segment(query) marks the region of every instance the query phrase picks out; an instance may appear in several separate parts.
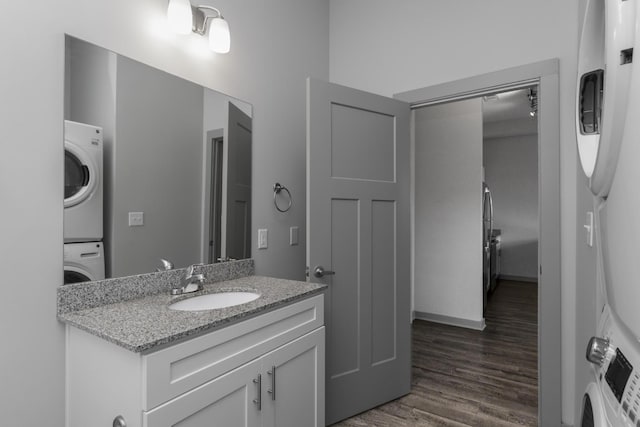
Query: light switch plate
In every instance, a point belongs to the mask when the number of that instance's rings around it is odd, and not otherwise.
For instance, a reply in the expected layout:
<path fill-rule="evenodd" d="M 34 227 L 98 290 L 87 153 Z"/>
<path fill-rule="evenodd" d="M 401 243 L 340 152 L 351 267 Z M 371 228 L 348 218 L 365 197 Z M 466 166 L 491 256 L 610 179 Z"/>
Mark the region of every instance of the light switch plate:
<path fill-rule="evenodd" d="M 144 224 L 144 212 L 129 212 L 128 215 L 128 225 L 131 226 L 143 226 Z"/>
<path fill-rule="evenodd" d="M 298 245 L 299 243 L 299 227 L 295 226 L 291 226 L 293 227 L 290 227 L 290 244 L 291 246 Z"/>
<path fill-rule="evenodd" d="M 268 245 L 268 230 L 266 229 L 259 229 L 258 232 L 258 249 L 267 249 Z"/>
<path fill-rule="evenodd" d="M 586 242 L 589 247 L 593 247 L 593 239 L 594 229 L 593 212 L 589 210 L 586 214 L 586 224 L 584 224 L 584 226 L 586 233 Z"/>

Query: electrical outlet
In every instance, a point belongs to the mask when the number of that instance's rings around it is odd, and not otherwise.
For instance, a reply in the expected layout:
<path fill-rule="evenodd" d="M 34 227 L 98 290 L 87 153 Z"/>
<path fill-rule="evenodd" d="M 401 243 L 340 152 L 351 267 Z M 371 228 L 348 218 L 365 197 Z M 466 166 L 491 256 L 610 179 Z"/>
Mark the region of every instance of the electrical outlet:
<path fill-rule="evenodd" d="M 144 224 L 144 212 L 129 212 L 128 215 L 128 225 L 131 226 L 143 226 Z"/>

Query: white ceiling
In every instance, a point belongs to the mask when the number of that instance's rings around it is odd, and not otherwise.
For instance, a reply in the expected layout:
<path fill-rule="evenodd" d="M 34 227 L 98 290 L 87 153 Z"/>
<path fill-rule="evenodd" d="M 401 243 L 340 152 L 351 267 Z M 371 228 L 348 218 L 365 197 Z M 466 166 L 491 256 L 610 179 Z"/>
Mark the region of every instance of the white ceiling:
<path fill-rule="evenodd" d="M 534 120 L 530 115 L 530 108 L 528 96 L 528 89 L 520 89 L 512 91 L 500 93 L 492 96 L 483 97 L 483 122 L 488 123 L 509 120 L 527 119 Z"/>

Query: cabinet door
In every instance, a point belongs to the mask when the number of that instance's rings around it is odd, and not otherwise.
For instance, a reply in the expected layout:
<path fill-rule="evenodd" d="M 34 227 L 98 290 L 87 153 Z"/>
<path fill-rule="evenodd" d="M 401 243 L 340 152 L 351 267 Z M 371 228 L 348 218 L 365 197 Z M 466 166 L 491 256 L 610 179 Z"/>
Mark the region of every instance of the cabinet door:
<path fill-rule="evenodd" d="M 263 380 L 263 427 L 324 427 L 324 362 L 325 328 L 322 327 L 273 351 L 262 358 Z"/>
<path fill-rule="evenodd" d="M 242 366 L 150 411 L 143 414 L 143 427 L 210 427 L 214 425 L 228 427 L 256 427 L 261 424 L 259 406 L 253 401 L 259 399 L 260 389 L 257 381 L 261 364 L 259 359 Z"/>

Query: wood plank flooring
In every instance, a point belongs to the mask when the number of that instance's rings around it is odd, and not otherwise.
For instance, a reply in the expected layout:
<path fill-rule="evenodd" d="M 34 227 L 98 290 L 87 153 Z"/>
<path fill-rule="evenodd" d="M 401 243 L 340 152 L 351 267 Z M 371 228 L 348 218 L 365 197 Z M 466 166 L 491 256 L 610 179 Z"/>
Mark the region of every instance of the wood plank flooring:
<path fill-rule="evenodd" d="M 485 331 L 477 331 L 417 320 L 413 323 L 413 359 L 412 391 L 408 395 L 334 425 L 334 427 L 390 426 L 537 426 L 537 284 L 509 281 L 501 281 L 488 302 Z"/>

